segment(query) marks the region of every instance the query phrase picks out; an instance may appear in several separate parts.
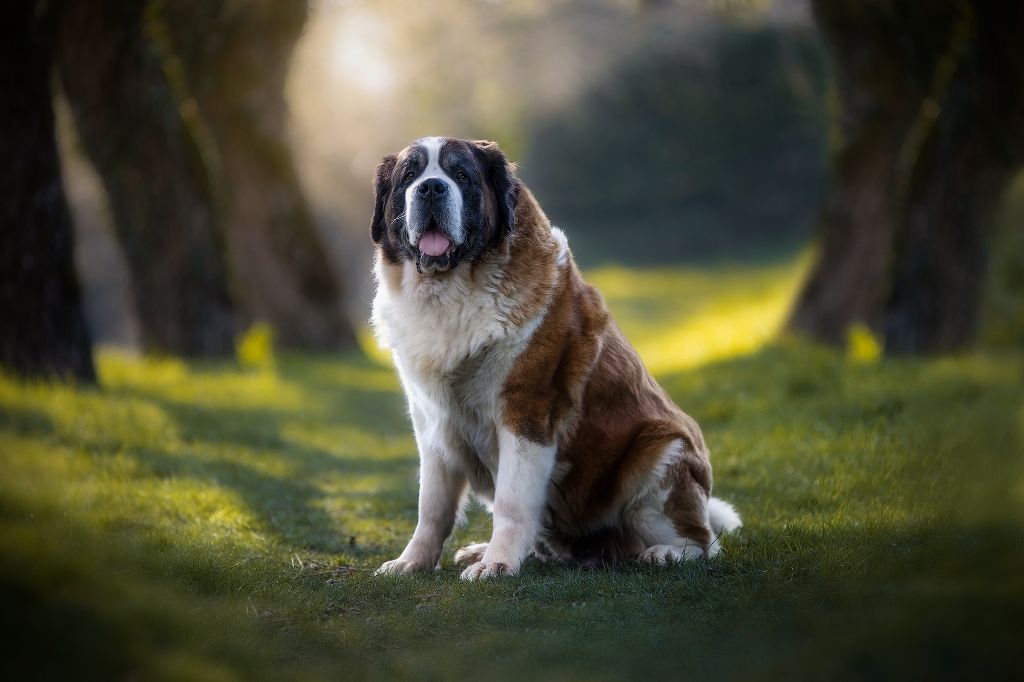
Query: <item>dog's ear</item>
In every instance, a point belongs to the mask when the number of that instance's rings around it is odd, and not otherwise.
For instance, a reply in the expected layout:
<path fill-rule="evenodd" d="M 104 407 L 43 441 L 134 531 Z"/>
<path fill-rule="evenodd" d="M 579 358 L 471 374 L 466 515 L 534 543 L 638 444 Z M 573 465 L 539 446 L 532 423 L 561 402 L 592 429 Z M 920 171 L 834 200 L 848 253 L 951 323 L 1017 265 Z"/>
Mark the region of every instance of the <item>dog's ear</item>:
<path fill-rule="evenodd" d="M 483 159 L 486 179 L 495 195 L 497 220 L 495 239 L 496 244 L 515 230 L 515 214 L 520 186 L 520 182 L 515 174 L 515 165 L 510 162 L 495 141 L 478 140 L 473 143 Z"/>
<path fill-rule="evenodd" d="M 390 195 L 393 173 L 397 159 L 393 154 L 384 157 L 377 167 L 374 179 L 375 205 L 371 225 L 371 235 L 374 242 L 379 244 L 386 228 L 385 219 L 386 204 Z"/>

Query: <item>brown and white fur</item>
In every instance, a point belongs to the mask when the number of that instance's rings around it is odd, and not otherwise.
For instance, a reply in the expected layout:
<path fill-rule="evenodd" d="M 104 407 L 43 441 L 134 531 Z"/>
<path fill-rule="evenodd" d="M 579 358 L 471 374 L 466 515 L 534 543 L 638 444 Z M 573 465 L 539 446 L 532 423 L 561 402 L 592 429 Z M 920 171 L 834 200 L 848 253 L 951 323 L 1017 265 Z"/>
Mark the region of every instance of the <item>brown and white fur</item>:
<path fill-rule="evenodd" d="M 719 535 L 742 525 L 732 506 L 711 496 L 712 478 L 707 448 L 697 423 L 677 407 L 651 376 L 610 315 L 600 294 L 583 281 L 561 230 L 554 228 L 495 143 L 426 137 L 382 161 L 375 176 L 376 203 L 371 231 L 377 245 L 375 269 L 377 284 L 372 319 L 380 343 L 391 350 L 407 397 L 420 460 L 419 520 L 413 536 L 399 558 L 382 564 L 377 573 L 395 574 L 438 569 L 444 544 L 470 491 L 493 507 L 493 533 L 489 541 L 458 550 L 455 562 L 469 564 L 461 578 L 475 580 L 517 573 L 529 555 L 593 565 L 625 560 L 661 563 L 713 556 L 720 550 Z"/>

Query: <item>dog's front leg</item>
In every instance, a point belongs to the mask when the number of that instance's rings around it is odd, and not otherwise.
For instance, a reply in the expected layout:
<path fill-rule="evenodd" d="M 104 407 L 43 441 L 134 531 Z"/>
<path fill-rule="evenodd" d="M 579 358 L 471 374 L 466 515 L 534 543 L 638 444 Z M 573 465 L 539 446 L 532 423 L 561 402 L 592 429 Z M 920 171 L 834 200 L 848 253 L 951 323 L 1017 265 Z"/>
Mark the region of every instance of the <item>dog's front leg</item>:
<path fill-rule="evenodd" d="M 452 530 L 466 486 L 465 474 L 450 465 L 436 447 L 425 442 L 417 428 L 417 439 L 420 451 L 420 481 L 417 525 L 411 540 L 398 558 L 381 565 L 375 574 L 397 574 L 438 570 L 444 542 Z"/>
<path fill-rule="evenodd" d="M 467 568 L 460 577 L 466 580 L 478 580 L 503 575 L 513 575 L 519 572 L 522 564 L 534 548 L 545 506 L 548 487 L 555 459 L 556 449 L 554 445 L 539 445 L 503 429 L 499 432 L 499 457 L 493 509 L 493 530 L 491 539 L 481 560 Z"/>

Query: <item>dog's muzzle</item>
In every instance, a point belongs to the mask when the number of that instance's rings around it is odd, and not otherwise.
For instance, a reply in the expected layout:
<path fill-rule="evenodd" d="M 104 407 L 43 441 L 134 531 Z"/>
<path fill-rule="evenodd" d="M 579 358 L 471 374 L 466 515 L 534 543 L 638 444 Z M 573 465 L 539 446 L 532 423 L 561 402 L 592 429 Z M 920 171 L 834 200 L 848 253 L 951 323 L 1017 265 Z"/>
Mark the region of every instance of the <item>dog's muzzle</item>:
<path fill-rule="evenodd" d="M 418 269 L 422 272 L 430 274 L 450 269 L 454 264 L 452 256 L 457 244 L 457 232 L 455 222 L 458 218 L 449 184 L 440 178 L 427 178 L 417 185 L 413 193 L 414 204 L 410 224 L 410 243 L 416 248 Z"/>

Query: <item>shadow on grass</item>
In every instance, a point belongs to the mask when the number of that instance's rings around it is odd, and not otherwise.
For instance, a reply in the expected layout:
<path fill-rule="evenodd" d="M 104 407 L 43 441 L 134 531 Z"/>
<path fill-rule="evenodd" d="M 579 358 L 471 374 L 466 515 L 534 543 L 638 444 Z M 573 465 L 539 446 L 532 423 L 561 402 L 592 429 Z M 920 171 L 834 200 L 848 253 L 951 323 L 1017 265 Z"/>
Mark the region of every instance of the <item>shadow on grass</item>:
<path fill-rule="evenodd" d="M 441 574 L 401 578 L 373 578 L 367 570 L 398 551 L 415 519 L 415 455 L 399 397 L 376 367 L 336 368 L 326 361 L 280 369 L 281 386 L 302 392 L 299 407 L 202 407 L 143 381 L 107 389 L 114 407 L 85 403 L 94 413 L 79 423 L 25 401 L 3 406 L 0 430 L 40 442 L 39 457 L 78 457 L 78 468 L 53 468 L 67 477 L 50 497 L 21 497 L 17 488 L 0 486 L 0 576 L 7 669 L 46 676 L 415 678 L 464 676 L 565 678 L 756 677 L 1008 677 L 1024 617 L 1024 534 L 1019 511 L 1021 390 L 1019 358 L 853 365 L 829 351 L 783 345 L 743 358 L 661 378 L 680 405 L 702 422 L 713 452 L 717 492 L 737 504 L 748 526 L 726 541 L 723 559 L 663 569 L 629 566 L 599 571 L 531 564 L 520 577 L 486 584 L 461 584 L 447 557 Z M 161 521 L 161 507 L 121 523 L 95 522 L 63 494 L 74 476 L 115 477 L 109 507 L 126 486 L 196 481 L 232 493 L 272 536 L 249 544 L 218 536 L 204 519 L 189 534 Z M 125 416 L 150 420 L 135 433 L 123 423 Z M 121 458 L 134 466 L 126 472 L 108 467 Z M 334 445 L 331 440 L 348 434 L 357 442 Z M 358 552 L 347 545 L 350 534 L 359 534 Z M 175 514 L 191 511 L 176 499 Z"/>
<path fill-rule="evenodd" d="M 0 630 L 3 634 L 1 667 L 11 679 L 121 679 L 134 677 L 171 679 L 286 678 L 290 675 L 336 677 L 357 669 L 345 650 L 347 644 L 321 632 L 311 614 L 323 610 L 318 600 L 328 589 L 318 578 L 301 574 L 287 564 L 244 555 L 236 548 L 187 542 L 178 535 L 114 527 L 100 528 L 79 524 L 55 511 L 21 509 L 0 499 L 0 537 L 4 550 L 0 558 Z M 268 590 L 292 612 L 280 611 L 282 604 L 266 599 Z"/>
<path fill-rule="evenodd" d="M 471 664 L 479 674 L 506 680 L 522 676 L 636 679 L 714 674 L 719 679 L 779 676 L 799 678 L 904 677 L 935 679 L 997 676 L 1014 669 L 1024 593 L 1016 574 L 1024 558 L 1024 534 L 1019 524 L 967 526 L 950 519 L 904 527 L 838 527 L 819 531 L 763 528 L 732 537 L 723 559 L 662 568 L 627 565 L 604 571 L 531 563 L 520 577 L 481 584 L 460 583 L 453 568 L 428 577 L 376 578 L 365 572 L 311 572 L 278 560 L 249 557 L 229 548 L 183 542 L 182 538 L 80 526 L 63 516 L 3 506 L 4 552 L 0 565 L 6 670 L 55 677 L 149 675 L 277 677 L 416 678 L 453 676 Z"/>
<path fill-rule="evenodd" d="M 178 482 L 194 481 L 205 488 L 230 492 L 259 525 L 258 532 L 270 535 L 281 548 L 359 556 L 380 551 L 382 536 L 390 540 L 388 533 L 365 533 L 368 523 L 379 515 L 394 518 L 415 515 L 416 453 L 398 394 L 380 387 L 391 371 L 362 361 L 312 361 L 307 365 L 287 361 L 272 385 L 302 395 L 301 408 L 245 404 L 208 406 L 189 402 L 175 388 L 189 382 L 215 387 L 226 374 L 223 365 L 197 366 L 169 383 L 118 380 L 81 403 L 73 394 L 53 397 L 33 387 L 22 402 L 4 403 L 0 412 L 0 444 L 12 437 L 43 442 L 66 453 L 84 453 L 102 467 L 114 467 L 117 461 L 130 460 L 137 466 L 131 475 L 143 481 L 166 482 L 171 495 Z M 364 391 L 350 380 L 336 383 L 337 376 L 370 377 L 378 386 Z M 145 530 L 146 517 L 133 518 L 122 522 Z M 186 508 L 177 513 L 199 517 L 204 511 Z M 137 423 L 141 414 L 150 423 Z"/>
<path fill-rule="evenodd" d="M 302 416 L 270 409 L 209 410 L 143 392 L 127 391 L 123 393 L 158 406 L 176 425 L 182 444 L 174 453 L 153 446 L 123 450 L 156 478 L 188 477 L 234 491 L 249 510 L 259 518 L 263 529 L 273 534 L 279 542 L 299 550 L 313 550 L 321 552 L 351 552 L 355 543 L 355 532 L 346 527 L 345 514 L 329 515 L 325 510 L 331 494 L 323 483 L 335 480 L 349 503 L 384 511 L 415 499 L 414 482 L 416 460 L 409 441 L 405 457 L 345 454 L 312 445 L 285 434 L 290 426 L 303 420 Z M 365 434 L 366 428 L 351 423 L 352 417 L 340 408 L 349 401 L 335 399 L 326 410 L 337 415 L 352 427 Z M 365 479 L 376 481 L 370 490 L 346 489 L 346 485 Z M 363 552 L 377 549 L 371 544 L 360 548 Z M 323 429 L 326 425 L 314 422 L 311 427 Z M 267 467 L 278 472 L 268 474 Z M 372 443 L 373 436 L 363 437 Z"/>
<path fill-rule="evenodd" d="M 730 544 L 727 556 L 718 561 L 663 568 L 624 567 L 595 571 L 531 564 L 520 578 L 481 585 L 456 583 L 455 570 L 434 580 L 434 597 L 416 607 L 416 613 L 393 615 L 394 620 L 416 620 L 415 632 L 437 637 L 429 646 L 394 652 L 396 671 L 429 670 L 442 676 L 458 674 L 456 662 L 477 661 L 479 674 L 510 678 L 531 675 L 649 679 L 710 676 L 716 679 L 895 677 L 933 679 L 997 676 L 1015 668 L 1019 616 L 1024 612 L 1024 590 L 1016 578 L 1024 535 L 1019 525 L 965 526 L 941 522 L 902 528 L 837 528 L 822 532 L 792 532 L 773 529 L 745 533 Z M 425 588 L 395 579 L 395 589 L 411 593 Z M 978 558 L 994 553 L 999 557 L 979 571 Z"/>

